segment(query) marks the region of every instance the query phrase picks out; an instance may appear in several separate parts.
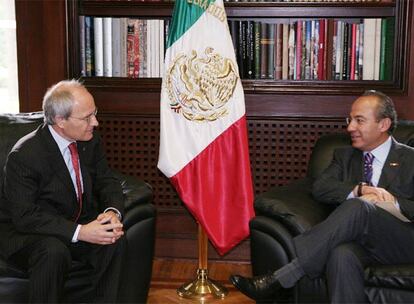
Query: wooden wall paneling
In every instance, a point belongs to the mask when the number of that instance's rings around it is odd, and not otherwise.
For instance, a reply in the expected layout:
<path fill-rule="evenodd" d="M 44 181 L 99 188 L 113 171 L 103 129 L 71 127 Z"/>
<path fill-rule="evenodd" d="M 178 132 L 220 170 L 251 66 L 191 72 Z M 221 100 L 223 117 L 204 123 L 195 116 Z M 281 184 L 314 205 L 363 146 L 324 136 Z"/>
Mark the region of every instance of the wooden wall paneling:
<path fill-rule="evenodd" d="M 159 140 L 159 118 L 142 115 L 108 114 L 99 114 L 100 127 L 108 159 L 112 167 L 124 173 L 132 175 L 144 180 L 153 186 L 154 192 L 154 202 L 158 210 L 156 253 L 156 257 L 197 258 L 197 226 L 193 218 L 186 210 L 169 181 L 157 168 Z M 248 131 L 250 150 L 250 155 L 253 177 L 256 195 L 272 187 L 286 184 L 305 175 L 308 161 L 315 141 L 322 134 L 344 131 L 345 123 L 342 119 L 322 119 L 318 122 L 308 118 L 256 118 L 248 120 Z M 248 239 L 222 259 L 236 261 L 249 261 L 250 256 Z M 208 255 L 213 259 L 221 259 L 211 247 Z"/>
<path fill-rule="evenodd" d="M 67 77 L 66 60 L 66 23 L 65 0 L 46 1 L 38 0 L 16 0 L 17 42 L 19 91 L 20 111 L 24 112 L 41 110 L 41 105 L 43 96 L 47 88 L 53 84 Z"/>

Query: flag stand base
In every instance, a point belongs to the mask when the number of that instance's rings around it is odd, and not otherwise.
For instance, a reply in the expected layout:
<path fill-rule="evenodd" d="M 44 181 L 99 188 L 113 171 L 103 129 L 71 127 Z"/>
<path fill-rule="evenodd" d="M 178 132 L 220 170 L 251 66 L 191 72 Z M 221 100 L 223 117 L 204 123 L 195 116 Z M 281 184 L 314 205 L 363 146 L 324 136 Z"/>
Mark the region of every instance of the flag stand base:
<path fill-rule="evenodd" d="M 208 238 L 203 228 L 198 223 L 198 240 L 199 266 L 197 272 L 197 278 L 190 282 L 183 285 L 177 289 L 177 293 L 180 297 L 199 300 L 199 301 L 203 301 L 212 298 L 216 298 L 223 299 L 228 293 L 227 289 L 223 286 L 216 282 L 208 278 L 207 262 L 208 256 Z"/>
<path fill-rule="evenodd" d="M 208 278 L 208 269 L 197 269 L 197 279 L 191 282 L 187 283 L 183 285 L 177 289 L 177 293 L 180 297 L 187 298 L 196 299 L 202 301 L 206 300 L 210 298 L 224 298 L 228 293 L 227 289 L 223 286 L 212 280 Z"/>

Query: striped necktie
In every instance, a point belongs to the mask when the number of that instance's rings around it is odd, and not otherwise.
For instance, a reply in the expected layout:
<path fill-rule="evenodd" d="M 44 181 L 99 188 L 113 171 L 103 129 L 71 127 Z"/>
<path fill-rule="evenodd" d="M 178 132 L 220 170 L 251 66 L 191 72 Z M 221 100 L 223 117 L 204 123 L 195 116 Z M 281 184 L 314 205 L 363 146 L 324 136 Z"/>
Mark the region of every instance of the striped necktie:
<path fill-rule="evenodd" d="M 373 164 L 374 156 L 369 152 L 364 154 L 364 182 L 370 185 L 372 185 L 372 181 L 373 169 Z"/>

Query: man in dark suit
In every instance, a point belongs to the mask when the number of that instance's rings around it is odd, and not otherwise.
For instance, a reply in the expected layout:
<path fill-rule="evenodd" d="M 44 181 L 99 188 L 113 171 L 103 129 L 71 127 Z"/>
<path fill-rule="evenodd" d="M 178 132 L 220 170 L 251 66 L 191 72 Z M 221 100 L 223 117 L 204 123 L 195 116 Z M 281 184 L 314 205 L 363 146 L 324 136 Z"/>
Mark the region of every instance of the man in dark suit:
<path fill-rule="evenodd" d="M 391 99 L 380 92 L 368 91 L 353 103 L 348 122 L 348 131 L 351 137 L 352 147 L 337 149 L 330 165 L 314 183 L 313 192 L 315 199 L 328 204 L 339 205 L 326 220 L 293 239 L 297 255 L 293 261 L 271 274 L 250 278 L 234 275 L 230 277 L 231 282 L 244 293 L 254 299 L 266 298 L 282 288 L 291 288 L 304 275 L 314 278 L 326 275 L 331 303 L 362 303 L 368 301 L 364 292 L 364 267 L 368 264 L 393 264 L 414 263 L 414 227 L 411 222 L 414 218 L 414 149 L 396 142 L 391 135 L 396 125 L 396 113 Z"/>
<path fill-rule="evenodd" d="M 96 293 L 94 300 L 98 302 L 116 302 L 121 270 L 122 258 L 126 250 L 126 240 L 122 229 L 123 195 L 119 181 L 114 177 L 108 166 L 99 136 L 93 130 L 99 124 L 96 117 L 97 111 L 93 97 L 79 81 L 60 81 L 48 90 L 43 99 L 45 123 L 36 130 L 20 139 L 9 154 L 5 165 L 3 190 L 0 208 L 0 253 L 9 261 L 27 270 L 30 277 L 29 284 L 29 300 L 36 303 L 57 302 L 62 301 L 63 286 L 72 261 L 79 260 L 90 264 L 95 271 L 92 280 Z"/>

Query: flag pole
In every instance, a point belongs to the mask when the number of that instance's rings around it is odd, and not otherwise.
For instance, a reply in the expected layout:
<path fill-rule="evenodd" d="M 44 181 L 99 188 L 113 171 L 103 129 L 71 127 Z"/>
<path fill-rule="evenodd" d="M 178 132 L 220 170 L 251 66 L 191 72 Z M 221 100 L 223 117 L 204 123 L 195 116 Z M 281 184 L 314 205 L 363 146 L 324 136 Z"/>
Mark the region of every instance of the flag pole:
<path fill-rule="evenodd" d="M 208 278 L 208 238 L 202 226 L 198 222 L 198 263 L 197 278 L 189 283 L 186 283 L 177 289 L 177 293 L 180 297 L 201 300 L 205 300 L 212 297 L 219 298 L 224 298 L 228 293 L 227 289 L 220 284 Z"/>

